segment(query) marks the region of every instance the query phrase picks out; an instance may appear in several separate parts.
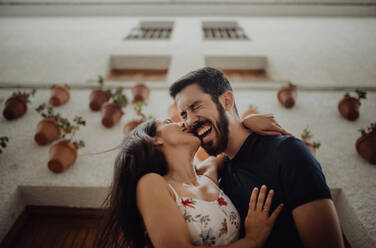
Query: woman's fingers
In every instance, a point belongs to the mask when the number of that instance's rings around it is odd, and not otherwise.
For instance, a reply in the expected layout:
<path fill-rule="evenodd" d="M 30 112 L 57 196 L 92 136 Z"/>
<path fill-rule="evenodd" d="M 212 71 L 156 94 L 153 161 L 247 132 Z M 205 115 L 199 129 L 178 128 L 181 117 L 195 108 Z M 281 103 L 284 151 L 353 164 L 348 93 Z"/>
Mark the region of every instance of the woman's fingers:
<path fill-rule="evenodd" d="M 258 198 L 256 207 L 256 211 L 262 211 L 265 199 L 267 189 L 265 185 L 262 185 Z"/>
<path fill-rule="evenodd" d="M 255 187 L 252 192 L 249 205 L 249 212 L 252 211 L 254 211 L 256 208 L 256 202 L 258 194 L 258 189 L 259 188 Z"/>
<path fill-rule="evenodd" d="M 267 213 L 269 213 L 269 212 L 271 205 L 274 194 L 274 190 L 270 190 L 268 194 L 267 198 L 265 202 L 265 205 L 263 207 L 263 211 Z"/>
<path fill-rule="evenodd" d="M 280 204 L 274 211 L 269 218 L 269 219 L 273 224 L 282 210 L 284 205 L 282 204 Z"/>

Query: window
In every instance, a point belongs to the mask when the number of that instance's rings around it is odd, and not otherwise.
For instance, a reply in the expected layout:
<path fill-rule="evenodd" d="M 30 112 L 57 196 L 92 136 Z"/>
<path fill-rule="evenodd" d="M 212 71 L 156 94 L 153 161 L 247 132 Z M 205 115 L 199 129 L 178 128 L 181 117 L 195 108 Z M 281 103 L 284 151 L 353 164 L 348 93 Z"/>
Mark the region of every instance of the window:
<path fill-rule="evenodd" d="M 165 40 L 170 39 L 173 27 L 173 22 L 141 22 L 140 25 L 132 29 L 131 31 L 125 39 L 128 40 L 132 39 L 151 40 Z"/>
<path fill-rule="evenodd" d="M 223 71 L 226 76 L 233 82 L 255 82 L 268 81 L 269 79 L 266 70 L 267 62 L 267 58 L 264 56 L 230 56 L 226 55 L 222 56 L 218 55 L 206 55 L 205 60 L 206 66 L 217 68 Z"/>
<path fill-rule="evenodd" d="M 205 40 L 249 40 L 248 36 L 245 33 L 243 29 L 236 23 L 238 22 L 203 22 L 202 25 L 203 36 Z"/>
<path fill-rule="evenodd" d="M 107 76 L 107 80 L 120 81 L 132 81 L 136 80 L 145 81 L 165 81 L 168 73 L 168 69 L 171 61 L 171 57 L 169 55 L 139 56 L 111 55 L 110 60 L 110 69 Z"/>

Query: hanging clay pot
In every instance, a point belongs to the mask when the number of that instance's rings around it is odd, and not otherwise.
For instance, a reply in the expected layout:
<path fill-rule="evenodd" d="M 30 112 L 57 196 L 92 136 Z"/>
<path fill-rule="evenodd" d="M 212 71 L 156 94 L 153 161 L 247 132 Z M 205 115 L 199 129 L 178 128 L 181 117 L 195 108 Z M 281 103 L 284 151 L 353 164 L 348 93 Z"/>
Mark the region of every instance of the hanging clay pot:
<path fill-rule="evenodd" d="M 176 122 L 177 122 L 177 123 L 182 121 L 182 120 L 179 114 L 178 109 L 175 103 L 174 103 L 170 105 L 168 109 L 168 117 L 169 117 L 171 121 Z"/>
<path fill-rule="evenodd" d="M 70 93 L 68 88 L 65 86 L 57 85 L 52 88 L 51 95 L 49 102 L 51 105 L 58 106 L 62 105 L 69 101 L 70 97 Z"/>
<path fill-rule="evenodd" d="M 37 130 L 34 136 L 34 138 L 35 142 L 39 145 L 45 145 L 58 138 L 60 131 L 58 127 L 55 126 L 58 124 L 56 120 L 52 118 L 44 118 L 39 122 L 37 126 Z"/>
<path fill-rule="evenodd" d="M 206 153 L 205 149 L 200 146 L 197 152 L 196 153 L 197 158 L 201 161 L 202 161 L 206 160 L 209 156 L 207 152 Z"/>
<path fill-rule="evenodd" d="M 113 126 L 120 121 L 121 118 L 124 113 L 123 114 L 122 108 L 120 105 L 108 102 L 103 104 L 101 109 L 102 119 L 102 123 L 105 127 L 109 128 Z"/>
<path fill-rule="evenodd" d="M 253 107 L 249 107 L 248 110 L 247 110 L 242 114 L 241 118 L 242 120 L 247 116 L 251 114 L 260 114 L 260 112 L 256 109 L 258 108 Z"/>
<path fill-rule="evenodd" d="M 363 135 L 358 138 L 355 145 L 357 151 L 361 156 L 372 164 L 376 164 L 376 132 L 371 132 Z"/>
<path fill-rule="evenodd" d="M 134 129 L 140 124 L 144 121 L 141 120 L 134 120 L 129 122 L 124 126 L 123 131 L 124 135 L 126 136 Z"/>
<path fill-rule="evenodd" d="M 77 148 L 68 140 L 61 140 L 63 141 L 59 141 L 51 146 L 49 153 L 50 153 L 50 158 L 48 162 L 48 168 L 55 173 L 59 173 L 65 170 L 66 169 L 76 161 L 77 157 Z"/>
<path fill-rule="evenodd" d="M 344 118 L 345 118 L 351 121 L 358 119 L 359 115 L 359 111 L 360 103 L 358 99 L 350 96 L 345 95 L 340 101 L 338 105 L 338 110 Z"/>
<path fill-rule="evenodd" d="M 278 91 L 277 96 L 280 103 L 282 105 L 287 108 L 291 108 L 294 106 L 296 99 L 296 95 L 297 95 L 296 91 L 296 87 L 288 86 L 287 87 L 283 87 Z"/>
<path fill-rule="evenodd" d="M 107 91 L 99 89 L 95 89 L 91 92 L 90 97 L 90 102 L 89 107 L 94 111 L 99 111 L 104 103 L 108 101 L 110 99 L 110 95 Z"/>
<path fill-rule="evenodd" d="M 132 89 L 133 101 L 133 103 L 140 101 L 142 102 L 146 102 L 148 98 L 150 93 L 150 89 L 145 84 L 141 83 L 137 83 Z"/>
<path fill-rule="evenodd" d="M 3 112 L 3 116 L 8 120 L 13 120 L 18 118 L 22 116 L 26 113 L 27 109 L 27 102 L 24 97 L 20 95 L 9 97 L 5 103 L 5 106 Z"/>

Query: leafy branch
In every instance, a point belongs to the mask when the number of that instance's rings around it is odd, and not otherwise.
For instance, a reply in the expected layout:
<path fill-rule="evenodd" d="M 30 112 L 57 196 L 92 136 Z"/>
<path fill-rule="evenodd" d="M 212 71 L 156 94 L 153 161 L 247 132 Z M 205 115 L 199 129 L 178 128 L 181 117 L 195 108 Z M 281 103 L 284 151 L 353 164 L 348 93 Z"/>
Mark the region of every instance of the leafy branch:
<path fill-rule="evenodd" d="M 310 127 L 306 127 L 303 131 L 303 133 L 301 135 L 302 140 L 309 142 L 310 140 L 313 136 L 310 131 L 309 128 Z M 321 143 L 319 142 L 314 141 L 313 140 L 312 145 L 315 149 L 318 149 L 320 147 Z"/>
<path fill-rule="evenodd" d="M 361 101 L 359 100 L 364 99 L 366 99 L 367 92 L 365 91 L 360 89 L 356 89 L 355 91 L 358 96 L 357 101 L 358 99 L 359 105 L 361 105 Z M 349 92 L 346 92 L 345 95 L 345 97 L 350 97 L 350 96 Z"/>
<path fill-rule="evenodd" d="M 21 91 L 17 91 L 12 93 L 12 97 L 20 96 L 24 98 L 27 103 L 31 102 L 30 101 L 30 97 L 35 95 L 36 91 L 36 89 L 33 89 L 29 92 Z"/>
<path fill-rule="evenodd" d="M 256 105 L 250 104 L 249 107 L 250 110 L 253 110 L 258 111 L 258 107 Z"/>
<path fill-rule="evenodd" d="M 2 149 L 7 147 L 7 143 L 9 142 L 9 138 L 7 136 L 4 136 L 0 137 L 0 148 L 1 146 L 0 151 L 0 155 L 3 151 Z"/>
<path fill-rule="evenodd" d="M 100 86 L 100 87 L 98 88 L 103 89 L 104 81 L 103 77 L 100 75 L 98 75 L 98 81 L 97 81 Z"/>
<path fill-rule="evenodd" d="M 120 105 L 121 107 L 125 107 L 128 103 L 128 99 L 127 98 L 123 93 L 123 87 L 118 87 L 120 88 L 115 89 L 115 91 L 108 90 L 108 91 L 110 95 L 110 101 L 112 101 L 112 103 Z"/>
<path fill-rule="evenodd" d="M 368 126 L 367 131 L 364 129 L 360 129 L 357 131 L 361 132 L 362 135 L 365 135 L 369 133 L 376 133 L 376 122 L 372 123 L 371 123 L 369 127 Z"/>
<path fill-rule="evenodd" d="M 297 88 L 297 85 L 292 83 L 290 80 L 288 83 L 288 87 L 293 88 Z"/>
<path fill-rule="evenodd" d="M 54 110 L 52 106 L 45 103 L 41 103 L 35 110 L 44 118 L 51 118 L 59 121 L 60 115 L 59 113 L 54 113 Z"/>
<path fill-rule="evenodd" d="M 86 125 L 86 121 L 80 116 L 76 116 L 73 120 L 73 124 L 66 118 L 59 117 L 58 119 L 58 123 L 56 127 L 63 131 L 60 134 L 60 138 L 68 140 L 78 149 L 85 146 L 85 142 L 82 140 L 74 140 L 74 137 L 76 133 L 80 128 L 80 126 L 84 126 Z"/>
<path fill-rule="evenodd" d="M 152 115 L 147 116 L 142 112 L 142 108 L 146 106 L 147 106 L 147 104 L 141 101 L 138 101 L 134 103 L 134 110 L 136 111 L 136 115 L 139 116 L 142 121 L 146 121 L 152 118 Z"/>

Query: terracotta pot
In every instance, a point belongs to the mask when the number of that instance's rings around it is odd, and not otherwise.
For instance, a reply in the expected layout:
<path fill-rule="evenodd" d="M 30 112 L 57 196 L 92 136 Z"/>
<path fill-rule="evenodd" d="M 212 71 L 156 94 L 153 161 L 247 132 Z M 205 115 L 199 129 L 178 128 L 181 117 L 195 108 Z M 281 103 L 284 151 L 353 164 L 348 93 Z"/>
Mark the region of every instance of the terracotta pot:
<path fill-rule="evenodd" d="M 376 132 L 372 132 L 361 136 L 357 139 L 355 146 L 356 146 L 356 149 L 361 156 L 372 164 L 376 164 Z"/>
<path fill-rule="evenodd" d="M 27 109 L 27 102 L 23 96 L 13 96 L 9 98 L 6 100 L 5 105 L 3 112 L 3 116 L 8 120 L 13 120 L 18 118 L 22 116 L 26 113 Z"/>
<path fill-rule="evenodd" d="M 59 141 L 51 146 L 50 149 L 49 154 L 50 152 L 50 158 L 48 162 L 48 168 L 55 173 L 59 173 L 65 170 L 66 169 L 76 161 L 77 157 L 77 148 L 71 143 L 67 140 L 61 140 L 63 141 Z"/>
<path fill-rule="evenodd" d="M 144 121 L 141 120 L 134 120 L 129 122 L 124 126 L 123 131 L 123 132 L 125 136 L 127 135 L 140 124 Z"/>
<path fill-rule="evenodd" d="M 241 119 L 243 119 L 247 116 L 251 114 L 260 114 L 260 113 L 257 109 L 251 108 L 250 108 L 242 114 Z"/>
<path fill-rule="evenodd" d="M 168 117 L 174 122 L 181 122 L 182 120 L 179 114 L 178 109 L 175 103 L 174 103 L 170 105 L 168 109 Z"/>
<path fill-rule="evenodd" d="M 294 106 L 296 99 L 296 95 L 297 95 L 295 87 L 284 87 L 280 89 L 277 94 L 278 99 L 281 105 L 285 106 L 287 108 L 291 108 Z"/>
<path fill-rule="evenodd" d="M 121 118 L 124 113 L 123 114 L 122 108 L 120 105 L 108 102 L 103 104 L 101 109 L 102 119 L 102 123 L 105 127 L 109 128 L 113 126 L 120 121 Z"/>
<path fill-rule="evenodd" d="M 303 140 L 303 141 L 306 145 L 309 150 L 310 150 L 311 154 L 315 157 L 316 153 L 316 150 L 311 142 L 310 142 Z"/>
<path fill-rule="evenodd" d="M 358 100 L 358 99 L 355 98 L 350 96 L 344 96 L 341 100 L 338 105 L 338 110 L 344 118 L 345 118 L 351 121 L 358 119 L 359 115 L 359 110 L 360 104 Z"/>
<path fill-rule="evenodd" d="M 139 101 L 144 102 L 148 99 L 150 93 L 150 89 L 145 84 L 139 83 L 132 88 L 133 102 L 134 103 Z"/>
<path fill-rule="evenodd" d="M 60 132 L 59 128 L 56 127 L 57 123 L 56 119 L 50 118 L 44 118 L 38 123 L 37 128 L 36 134 L 34 135 L 34 139 L 38 145 L 45 145 L 58 138 Z"/>
<path fill-rule="evenodd" d="M 99 111 L 104 103 L 108 101 L 110 98 L 110 94 L 106 91 L 99 89 L 95 89 L 91 92 L 90 97 L 90 102 L 89 107 L 94 111 Z"/>
<path fill-rule="evenodd" d="M 196 153 L 197 158 L 201 161 L 202 161 L 206 160 L 209 156 L 207 152 L 206 153 L 205 149 L 200 146 L 197 152 Z"/>
<path fill-rule="evenodd" d="M 70 93 L 68 88 L 64 86 L 59 85 L 52 87 L 51 96 L 49 102 L 51 105 L 58 106 L 62 105 L 69 101 L 70 97 Z"/>

